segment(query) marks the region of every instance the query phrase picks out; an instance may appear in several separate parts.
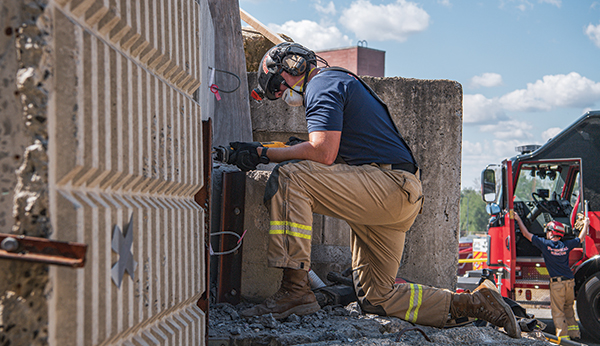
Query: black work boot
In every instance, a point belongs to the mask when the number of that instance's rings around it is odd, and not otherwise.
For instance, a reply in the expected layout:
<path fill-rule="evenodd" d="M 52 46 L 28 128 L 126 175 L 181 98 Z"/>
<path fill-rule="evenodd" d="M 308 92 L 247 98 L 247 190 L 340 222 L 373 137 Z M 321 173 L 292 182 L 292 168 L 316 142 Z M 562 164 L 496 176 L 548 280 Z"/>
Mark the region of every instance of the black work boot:
<path fill-rule="evenodd" d="M 502 297 L 498 292 L 495 287 L 490 287 L 484 283 L 475 289 L 474 293 L 453 294 L 450 310 L 451 318 L 472 317 L 484 320 L 504 329 L 508 335 L 514 338 L 520 338 L 521 332 L 511 308 L 504 301 Z"/>
<path fill-rule="evenodd" d="M 283 277 L 280 289 L 272 296 L 268 298 L 262 303 L 240 313 L 241 316 L 247 318 L 253 316 L 259 316 L 271 313 L 275 319 L 284 319 L 293 314 L 300 316 L 310 314 L 318 311 L 320 307 L 313 292 L 310 288 L 307 270 L 299 270 L 284 268 Z"/>

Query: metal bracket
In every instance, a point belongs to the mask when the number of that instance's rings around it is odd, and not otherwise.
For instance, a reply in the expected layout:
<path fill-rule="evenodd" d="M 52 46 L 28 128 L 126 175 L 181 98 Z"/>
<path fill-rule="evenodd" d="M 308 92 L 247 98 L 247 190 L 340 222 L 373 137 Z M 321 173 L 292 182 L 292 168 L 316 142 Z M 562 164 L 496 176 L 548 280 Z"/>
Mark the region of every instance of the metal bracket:
<path fill-rule="evenodd" d="M 18 260 L 25 261 L 74 267 L 75 268 L 83 267 L 85 262 L 85 256 L 87 249 L 87 244 L 68 242 L 56 241 L 44 238 L 24 236 L 25 235 L 4 234 L 0 233 L 0 259 Z"/>

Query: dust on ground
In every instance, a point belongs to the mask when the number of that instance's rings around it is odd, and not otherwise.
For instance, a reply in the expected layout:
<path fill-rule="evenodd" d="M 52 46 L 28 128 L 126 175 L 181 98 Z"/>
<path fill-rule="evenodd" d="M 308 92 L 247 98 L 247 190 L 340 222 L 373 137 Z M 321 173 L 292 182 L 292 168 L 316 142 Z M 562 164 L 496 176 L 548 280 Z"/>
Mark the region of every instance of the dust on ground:
<path fill-rule="evenodd" d="M 416 325 L 394 317 L 385 317 L 362 313 L 358 305 L 355 301 L 347 306 L 327 306 L 313 314 L 302 316 L 292 315 L 282 321 L 277 321 L 271 314 L 244 319 L 240 317 L 239 312 L 253 305 L 245 302 L 235 306 L 226 303 L 212 304 L 209 313 L 209 339 L 220 345 L 242 346 L 259 345 L 277 346 L 282 345 L 309 345 L 313 346 L 354 345 L 375 345 L 379 346 L 418 345 L 526 345 L 531 346 L 551 345 L 540 332 L 522 333 L 522 339 L 512 339 L 500 329 L 493 327 L 477 327 L 473 325 L 445 329 Z M 416 330 L 408 330 L 415 327 L 423 331 L 425 336 Z M 426 337 L 432 341 L 427 342 Z"/>

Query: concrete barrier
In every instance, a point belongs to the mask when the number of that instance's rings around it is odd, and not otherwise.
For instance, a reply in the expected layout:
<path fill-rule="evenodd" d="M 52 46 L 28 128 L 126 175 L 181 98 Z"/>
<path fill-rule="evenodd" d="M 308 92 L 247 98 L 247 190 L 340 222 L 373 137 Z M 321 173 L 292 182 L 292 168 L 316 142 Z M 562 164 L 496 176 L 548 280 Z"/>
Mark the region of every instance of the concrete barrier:
<path fill-rule="evenodd" d="M 404 253 L 398 275 L 407 279 L 424 284 L 451 289 L 455 288 L 458 254 L 460 180 L 462 127 L 462 86 L 457 82 L 445 80 L 420 80 L 395 77 L 389 78 L 363 77 L 388 105 L 395 123 L 411 147 L 422 170 L 422 177 L 425 200 L 423 211 L 407 235 Z M 267 239 L 268 215 L 262 203 L 262 196 L 268 173 L 256 172 L 247 174 L 246 202 L 248 231 L 244 246 L 242 294 L 246 299 L 257 300 L 267 297 L 277 289 L 281 273 L 271 274 L 272 269 L 267 269 L 265 255 Z M 313 226 L 313 270 L 324 280 L 328 271 L 345 269 L 350 263 L 349 235 L 351 228 L 343 221 L 329 217 L 315 215 Z M 291 108 L 281 100 L 257 102 L 251 100 L 251 109 L 254 140 L 264 141 L 273 140 L 285 141 L 291 136 L 308 138 L 303 107 Z M 256 73 L 248 73 L 249 89 L 256 85 Z M 247 251 L 248 246 L 258 250 Z"/>

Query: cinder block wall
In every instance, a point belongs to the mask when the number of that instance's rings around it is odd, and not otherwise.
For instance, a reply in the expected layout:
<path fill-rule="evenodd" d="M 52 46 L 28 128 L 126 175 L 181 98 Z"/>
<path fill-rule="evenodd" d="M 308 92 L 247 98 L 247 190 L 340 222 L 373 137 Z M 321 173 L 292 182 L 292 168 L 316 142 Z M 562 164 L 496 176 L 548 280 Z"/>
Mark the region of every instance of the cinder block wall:
<path fill-rule="evenodd" d="M 214 66 L 214 28 L 206 0 L 159 1 L 3 0 L 0 12 L 2 27 L 0 38 L 0 104 L 2 108 L 0 162 L 2 168 L 0 211 L 0 232 L 88 244 L 85 267 L 78 269 L 0 259 L 0 345 L 75 345 L 150 344 L 203 345 L 206 316 L 195 304 L 205 288 L 204 247 L 204 213 L 194 201 L 194 195 L 204 184 L 202 173 L 202 119 L 207 119 L 214 108 L 214 95 L 208 90 L 208 66 Z M 113 246 L 119 235 L 131 235 L 131 246 L 125 249 Z M 114 272 L 112 267 L 130 258 L 134 261 L 125 273 Z"/>
<path fill-rule="evenodd" d="M 411 147 L 422 170 L 422 178 L 425 197 L 423 212 L 408 233 L 399 276 L 420 283 L 450 289 L 455 288 L 458 253 L 460 181 L 462 126 L 462 86 L 457 82 L 445 80 L 420 80 L 414 79 L 363 77 L 389 106 L 394 120 L 400 131 Z M 244 246 L 242 293 L 247 299 L 260 300 L 270 295 L 277 289 L 281 271 L 267 269 L 265 256 L 268 230 L 268 215 L 262 203 L 262 195 L 268 172 L 248 173 L 246 196 L 246 223 L 248 230 Z M 328 271 L 345 269 L 350 263 L 349 235 L 350 229 L 345 222 L 334 218 L 315 215 L 313 226 L 313 269 L 324 280 Z M 291 135 L 307 138 L 303 107 L 291 108 L 281 100 L 273 102 L 251 103 L 254 140 L 286 140 Z M 249 73 L 248 77 L 250 88 L 256 84 L 256 73 Z"/>

